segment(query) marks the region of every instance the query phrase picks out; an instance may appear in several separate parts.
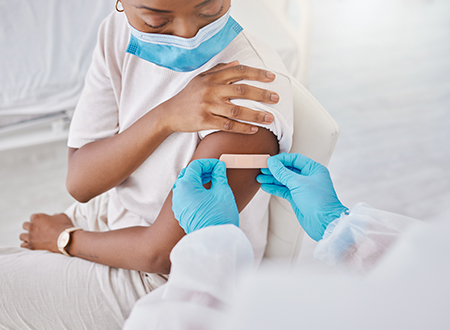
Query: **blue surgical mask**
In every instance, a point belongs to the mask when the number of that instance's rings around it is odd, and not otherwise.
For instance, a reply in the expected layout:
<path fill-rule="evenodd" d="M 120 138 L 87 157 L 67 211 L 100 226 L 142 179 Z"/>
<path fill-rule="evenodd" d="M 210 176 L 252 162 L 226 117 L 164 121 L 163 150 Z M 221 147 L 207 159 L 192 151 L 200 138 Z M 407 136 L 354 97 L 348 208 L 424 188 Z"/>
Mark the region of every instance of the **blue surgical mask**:
<path fill-rule="evenodd" d="M 152 33 L 144 33 L 135 29 L 129 24 L 131 31 L 130 41 L 127 50 L 128 53 L 135 55 L 143 59 L 169 69 L 180 72 L 189 72 L 197 69 L 206 63 L 228 46 L 243 29 L 230 15 L 230 9 L 226 14 L 215 21 L 200 29 L 194 38 L 184 38 L 176 36 Z"/>

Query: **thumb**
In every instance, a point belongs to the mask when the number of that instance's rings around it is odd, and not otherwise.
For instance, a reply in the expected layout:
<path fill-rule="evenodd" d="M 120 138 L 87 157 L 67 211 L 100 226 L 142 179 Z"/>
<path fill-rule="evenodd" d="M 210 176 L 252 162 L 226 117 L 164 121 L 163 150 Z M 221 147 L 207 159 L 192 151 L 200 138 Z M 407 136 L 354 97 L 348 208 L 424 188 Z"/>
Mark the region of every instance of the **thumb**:
<path fill-rule="evenodd" d="M 285 186 L 290 190 L 294 189 L 299 184 L 292 179 L 300 178 L 300 175 L 297 174 L 285 167 L 281 161 L 276 158 L 272 157 L 268 159 L 267 164 L 270 171 L 275 179 Z"/>
<path fill-rule="evenodd" d="M 211 189 L 218 185 L 227 185 L 228 187 L 228 182 L 226 174 L 226 166 L 224 162 L 222 161 L 218 161 L 216 165 L 214 167 L 211 174 Z"/>

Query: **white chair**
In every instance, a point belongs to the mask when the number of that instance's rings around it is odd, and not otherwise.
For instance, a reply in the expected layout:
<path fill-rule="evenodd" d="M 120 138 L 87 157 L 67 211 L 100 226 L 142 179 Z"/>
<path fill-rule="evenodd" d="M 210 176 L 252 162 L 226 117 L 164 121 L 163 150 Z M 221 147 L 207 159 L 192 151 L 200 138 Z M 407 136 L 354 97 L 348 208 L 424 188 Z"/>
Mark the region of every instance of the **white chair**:
<path fill-rule="evenodd" d="M 291 73 L 297 80 L 305 86 L 308 86 L 308 73 L 311 49 L 312 23 L 312 0 L 262 0 L 264 3 L 278 19 L 278 20 L 286 34 L 296 43 L 297 53 L 296 66 Z"/>
<path fill-rule="evenodd" d="M 327 166 L 335 147 L 339 133 L 339 128 L 336 122 L 318 102 L 296 79 L 292 77 L 292 82 L 294 109 L 294 131 L 292 153 L 300 153 L 326 166 Z M 297 259 L 300 250 L 304 232 L 300 225 L 289 203 L 284 199 L 272 195 L 269 207 L 269 223 L 268 240 L 264 256 L 266 262 L 276 263 L 280 261 L 294 263 Z"/>

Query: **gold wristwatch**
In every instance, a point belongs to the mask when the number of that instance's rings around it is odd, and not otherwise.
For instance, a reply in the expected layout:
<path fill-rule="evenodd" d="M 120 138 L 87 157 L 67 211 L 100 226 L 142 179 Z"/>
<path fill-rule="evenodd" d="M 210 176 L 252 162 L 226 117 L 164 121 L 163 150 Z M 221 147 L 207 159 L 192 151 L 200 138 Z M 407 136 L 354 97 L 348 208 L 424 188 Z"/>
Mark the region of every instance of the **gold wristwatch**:
<path fill-rule="evenodd" d="M 78 230 L 82 230 L 82 228 L 74 227 L 70 228 L 68 228 L 63 231 L 59 236 L 57 240 L 57 245 L 60 252 L 65 255 L 71 257 L 71 256 L 65 249 L 69 243 L 71 238 L 71 233 Z"/>

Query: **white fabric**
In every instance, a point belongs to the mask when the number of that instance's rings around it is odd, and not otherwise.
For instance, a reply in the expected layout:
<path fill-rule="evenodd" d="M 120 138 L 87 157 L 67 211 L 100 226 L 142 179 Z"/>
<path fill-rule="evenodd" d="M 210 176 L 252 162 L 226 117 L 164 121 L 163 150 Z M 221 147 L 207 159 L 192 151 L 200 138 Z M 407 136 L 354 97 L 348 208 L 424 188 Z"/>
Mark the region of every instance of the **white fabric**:
<path fill-rule="evenodd" d="M 95 45 L 95 34 L 101 22 L 113 9 L 113 2 L 109 0 L 99 0 L 95 1 L 85 0 L 70 1 L 52 0 L 18 0 L 18 1 L 0 1 L 0 47 L 1 51 L 0 72 L 0 115 L 45 114 L 74 108 L 81 92 L 85 75 L 91 61 L 93 49 Z"/>
<path fill-rule="evenodd" d="M 103 329 L 120 329 L 137 300 L 166 282 L 166 276 L 109 267 L 77 258 L 72 258 L 59 254 L 42 251 L 32 251 L 25 249 L 10 247 L 12 248 L 0 248 L 0 329 L 16 330 L 40 329 L 44 330 Z M 103 194 L 84 204 L 74 204 L 65 212 L 76 226 L 91 231 L 108 231 L 107 214 L 109 195 Z"/>
<path fill-rule="evenodd" d="M 12 248 L 0 248 L 0 329 L 11 330 L 44 330 L 103 329 L 107 330 L 120 329 L 136 301 L 150 291 L 141 273 L 134 271 L 112 268 L 77 258 L 70 258 L 63 255 L 44 251 L 32 251 L 24 249 Z"/>
<path fill-rule="evenodd" d="M 344 214 L 338 219 L 329 224 L 322 240 L 318 242 L 317 246 L 314 252 L 314 257 L 330 265 L 336 265 L 354 271 L 363 273 L 368 271 L 377 264 L 379 260 L 390 247 L 397 241 L 401 234 L 403 234 L 413 226 L 423 225 L 423 223 L 412 218 L 376 209 L 365 203 L 359 203 L 353 207 L 348 215 Z"/>
<path fill-rule="evenodd" d="M 229 260 L 245 260 L 243 256 L 248 253 L 243 244 L 239 231 L 224 230 L 220 227 L 205 228 L 185 237 L 173 250 L 179 258 L 172 258 L 172 268 L 180 264 L 184 271 L 177 274 L 190 291 L 193 298 L 198 294 L 220 296 L 230 298 L 227 293 L 231 286 L 237 285 L 236 294 L 226 308 L 219 309 L 207 304 L 202 304 L 186 299 L 164 299 L 163 291 L 174 284 L 171 277 L 165 285 L 138 301 L 126 323 L 125 329 L 168 329 L 172 330 L 193 329 L 225 330 L 278 329 L 330 329 L 334 328 L 359 329 L 441 329 L 449 327 L 447 302 L 450 291 L 448 284 L 450 265 L 447 261 L 450 256 L 450 227 L 448 223 L 432 226 L 423 225 L 417 220 L 375 209 L 365 204 L 359 204 L 353 208 L 346 220 L 358 224 L 358 228 L 367 232 L 369 241 L 376 231 L 379 238 L 373 241 L 379 255 L 377 267 L 364 278 L 346 273 L 324 275 L 315 271 L 309 271 L 300 265 L 294 272 L 281 268 L 260 268 L 257 273 L 245 273 L 249 266 L 244 262 L 237 262 L 234 266 Z M 342 245 L 343 251 L 349 251 L 346 231 L 338 230 L 344 218 L 328 236 L 347 243 Z M 232 271 L 238 276 L 223 277 L 220 284 L 207 280 L 195 272 L 208 270 L 208 279 Z M 385 244 L 383 237 L 391 243 L 394 237 L 399 242 L 395 245 Z M 330 253 L 337 256 L 338 243 Z M 355 243 L 368 244 L 360 238 Z M 346 259 L 336 259 L 345 263 L 349 265 Z M 195 269 L 190 271 L 188 265 Z M 219 243 L 214 246 L 215 239 Z M 353 249 L 359 250 L 354 244 Z"/>
<path fill-rule="evenodd" d="M 171 252 L 172 271 L 168 283 L 138 301 L 124 327 L 129 330 L 144 329 L 213 329 L 224 313 L 232 304 L 237 293 L 238 284 L 243 275 L 252 269 L 253 259 L 253 253 L 252 248 L 248 240 L 240 229 L 233 225 L 224 225 L 208 227 L 185 236 Z M 201 317 L 201 322 L 192 318 L 192 313 L 196 315 L 200 313 L 206 317 Z"/>
<path fill-rule="evenodd" d="M 74 148 L 79 148 L 90 142 L 110 137 L 125 130 L 143 115 L 161 103 L 172 97 L 185 87 L 192 78 L 219 63 L 238 60 L 243 64 L 270 69 L 278 75 L 274 82 L 267 84 L 252 82 L 246 83 L 276 91 L 280 96 L 280 103 L 270 106 L 250 101 L 241 101 L 235 102 L 255 109 L 269 111 L 274 114 L 275 122 L 267 126 L 278 138 L 281 151 L 289 151 L 292 141 L 292 97 L 290 81 L 285 68 L 275 51 L 242 32 L 228 47 L 199 69 L 186 73 L 172 71 L 141 59 L 125 52 L 129 39 L 130 33 L 124 13 L 112 13 L 104 22 L 100 28 L 98 44 L 94 53 L 93 62 L 86 79 L 86 86 L 75 111 L 70 130 L 68 145 Z M 196 133 L 175 133 L 168 137 L 138 169 L 123 183 L 110 191 L 110 205 L 108 209 L 108 227 L 112 229 L 147 224 L 153 224 L 181 169 L 187 165 L 201 139 L 211 132 Z M 240 221 L 254 248 L 256 262 L 262 258 L 267 236 L 267 207 L 270 196 L 260 191 L 241 214 Z"/>
<path fill-rule="evenodd" d="M 333 276 L 322 276 L 322 274 L 309 272 L 300 268 L 295 273 L 283 274 L 278 270 L 273 269 L 257 277 L 253 277 L 241 290 L 233 313 L 227 315 L 225 319 L 231 321 L 222 327 L 212 329 L 257 330 L 282 329 L 322 329 L 373 330 L 380 329 L 393 330 L 404 329 L 419 330 L 424 329 L 437 330 L 450 328 L 450 319 L 448 315 L 448 300 L 450 296 L 450 287 L 448 283 L 450 276 L 450 224 L 446 218 L 444 221 L 426 226 L 415 226 L 400 239 L 373 270 L 365 277 L 358 277 L 343 273 Z M 278 285 L 274 288 L 264 286 L 276 280 Z M 392 214 L 385 212 L 386 217 L 393 219 Z"/>

